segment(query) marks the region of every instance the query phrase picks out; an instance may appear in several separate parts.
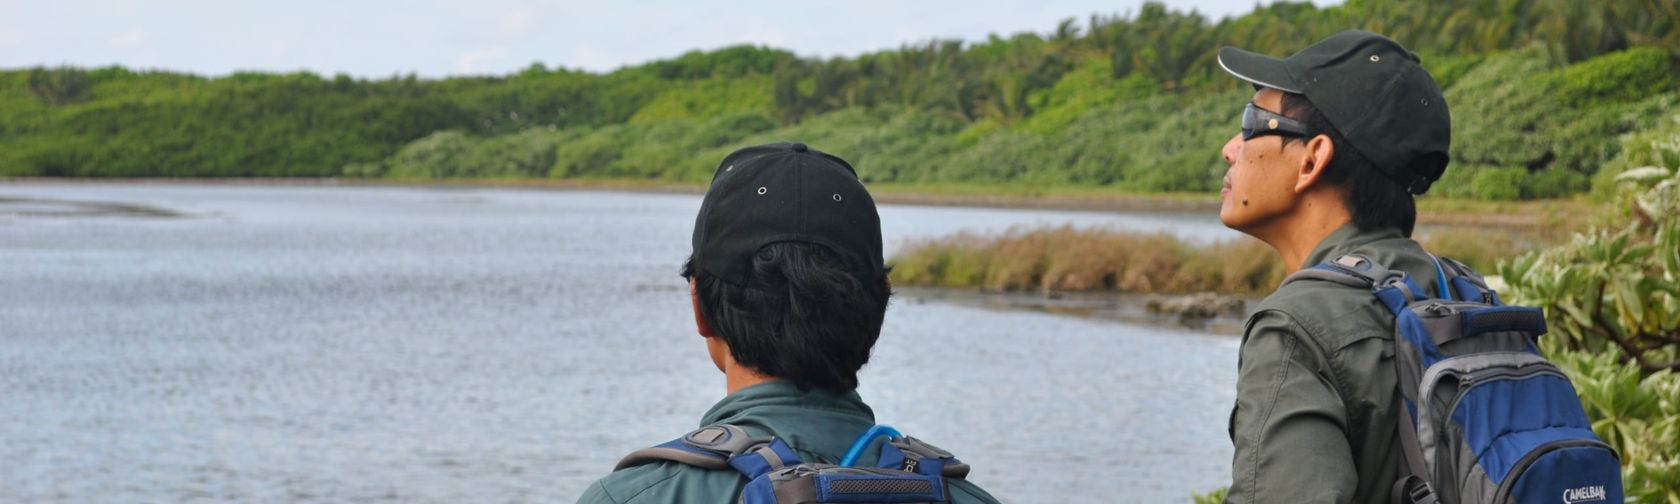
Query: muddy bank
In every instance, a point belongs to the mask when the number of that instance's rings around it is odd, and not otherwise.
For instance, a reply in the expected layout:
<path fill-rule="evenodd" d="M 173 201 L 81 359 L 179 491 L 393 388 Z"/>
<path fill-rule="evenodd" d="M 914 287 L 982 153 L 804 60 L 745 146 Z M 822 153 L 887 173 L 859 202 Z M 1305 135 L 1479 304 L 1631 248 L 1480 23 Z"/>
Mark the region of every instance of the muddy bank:
<path fill-rule="evenodd" d="M 1208 293 L 1186 294 L 1155 294 L 1071 292 L 1034 293 L 1024 292 L 981 292 L 970 290 L 921 287 L 895 288 L 896 303 L 947 302 L 990 309 L 1034 311 L 1122 322 L 1185 328 L 1217 334 L 1240 335 L 1248 310 L 1258 299 L 1246 297 Z"/>
<path fill-rule="evenodd" d="M 171 218 L 182 217 L 183 214 L 167 209 L 128 203 L 89 201 L 77 201 L 0 196 L 0 218 L 21 217 L 73 218 L 78 217 L 118 217 Z"/>

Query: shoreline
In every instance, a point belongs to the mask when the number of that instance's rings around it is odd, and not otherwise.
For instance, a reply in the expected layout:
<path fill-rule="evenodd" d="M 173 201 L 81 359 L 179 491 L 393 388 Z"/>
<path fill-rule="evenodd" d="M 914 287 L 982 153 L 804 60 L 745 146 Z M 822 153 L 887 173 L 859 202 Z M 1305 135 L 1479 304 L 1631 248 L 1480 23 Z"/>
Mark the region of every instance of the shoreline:
<path fill-rule="evenodd" d="M 875 201 L 882 204 L 1116 212 L 1213 213 L 1219 211 L 1220 201 L 1216 194 L 1182 193 L 1131 193 L 1098 188 L 1074 187 L 1030 187 L 978 184 L 921 184 L 873 183 L 868 185 Z M 58 178 L 20 177 L 0 179 L 0 184 L 110 184 L 309 187 L 396 187 L 400 188 L 582 190 L 667 194 L 703 194 L 705 185 L 642 179 L 466 179 L 430 180 L 321 178 Z M 1578 198 L 1505 202 L 1466 200 L 1419 200 L 1419 225 L 1456 226 L 1488 226 L 1519 229 L 1538 229 L 1559 217 L 1577 213 L 1592 205 Z"/>
<path fill-rule="evenodd" d="M 1250 310 L 1262 297 L 1239 295 L 1214 295 L 1226 300 L 1235 300 L 1239 305 L 1238 312 L 1219 310 L 1203 313 L 1193 311 L 1194 300 L 1211 293 L 1171 294 L 1151 294 L 1109 291 L 1096 292 L 1074 291 L 1031 292 L 1027 291 L 986 291 L 928 286 L 907 286 L 894 288 L 894 301 L 914 304 L 941 302 L 990 310 L 1039 312 L 1095 320 L 1193 331 L 1215 336 L 1230 337 L 1239 336 Z M 1184 305 L 1162 307 L 1174 304 Z"/>

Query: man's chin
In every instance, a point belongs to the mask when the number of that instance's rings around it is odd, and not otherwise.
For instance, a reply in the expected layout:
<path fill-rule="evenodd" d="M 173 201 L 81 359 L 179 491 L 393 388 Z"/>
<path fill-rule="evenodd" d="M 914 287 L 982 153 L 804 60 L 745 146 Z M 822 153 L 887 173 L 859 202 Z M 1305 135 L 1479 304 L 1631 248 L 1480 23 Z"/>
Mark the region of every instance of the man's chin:
<path fill-rule="evenodd" d="M 1255 228 L 1257 221 L 1254 215 L 1241 215 L 1234 212 L 1230 211 L 1222 206 L 1220 217 L 1221 223 L 1228 228 L 1252 236 L 1254 235 L 1250 230 Z"/>
<path fill-rule="evenodd" d="M 1229 199 L 1222 200 L 1219 217 L 1222 224 L 1231 229 L 1241 231 L 1241 220 L 1230 207 L 1231 204 Z"/>

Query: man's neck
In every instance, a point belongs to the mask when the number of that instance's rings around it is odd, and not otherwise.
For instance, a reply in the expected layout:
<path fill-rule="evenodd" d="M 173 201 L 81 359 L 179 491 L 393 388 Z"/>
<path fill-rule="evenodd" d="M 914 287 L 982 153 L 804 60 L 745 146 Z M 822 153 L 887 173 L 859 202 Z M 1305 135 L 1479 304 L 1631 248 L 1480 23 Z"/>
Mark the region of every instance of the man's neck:
<path fill-rule="evenodd" d="M 775 380 L 775 378 L 760 374 L 750 368 L 738 364 L 731 360 L 725 368 L 727 394 L 733 394 L 742 389 Z"/>
<path fill-rule="evenodd" d="M 1313 211 L 1310 207 L 1293 217 L 1275 220 L 1275 225 L 1261 233 L 1253 235 L 1265 242 L 1277 251 L 1284 264 L 1286 274 L 1291 274 L 1299 270 L 1313 250 L 1331 234 L 1338 229 L 1349 223 L 1351 219 L 1345 210 L 1335 210 Z"/>

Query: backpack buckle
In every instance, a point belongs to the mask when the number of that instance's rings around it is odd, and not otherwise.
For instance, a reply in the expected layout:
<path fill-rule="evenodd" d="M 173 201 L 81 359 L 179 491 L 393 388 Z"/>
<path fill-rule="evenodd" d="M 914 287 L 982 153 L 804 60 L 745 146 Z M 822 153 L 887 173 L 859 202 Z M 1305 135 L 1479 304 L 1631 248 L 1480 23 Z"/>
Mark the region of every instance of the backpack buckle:
<path fill-rule="evenodd" d="M 1369 281 L 1373 289 L 1380 289 L 1404 281 L 1404 273 L 1391 270 L 1362 255 L 1351 254 L 1338 257 L 1331 264 L 1344 272 Z"/>
<path fill-rule="evenodd" d="M 685 444 L 693 447 L 727 456 L 733 456 L 748 452 L 769 443 L 772 438 L 766 437 L 753 437 L 743 429 L 734 425 L 722 424 L 705 426 L 686 435 L 680 440 Z"/>
<path fill-rule="evenodd" d="M 1436 504 L 1437 500 L 1428 484 L 1419 484 L 1408 490 L 1407 495 L 1409 502 L 1416 504 Z"/>

